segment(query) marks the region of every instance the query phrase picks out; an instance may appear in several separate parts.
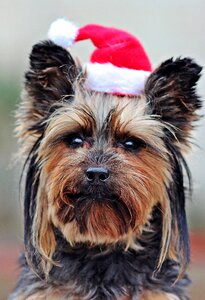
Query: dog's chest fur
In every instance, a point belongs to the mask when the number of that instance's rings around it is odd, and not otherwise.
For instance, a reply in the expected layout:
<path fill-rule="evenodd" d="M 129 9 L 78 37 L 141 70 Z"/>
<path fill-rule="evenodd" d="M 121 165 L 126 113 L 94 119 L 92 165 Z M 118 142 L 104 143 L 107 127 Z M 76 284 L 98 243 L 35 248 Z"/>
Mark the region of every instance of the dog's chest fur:
<path fill-rule="evenodd" d="M 113 250 L 107 250 L 103 247 L 88 248 L 81 246 L 73 248 L 68 246 L 67 242 L 63 238 L 57 230 L 56 233 L 58 248 L 54 255 L 55 261 L 59 264 L 53 267 L 47 279 L 40 279 L 30 271 L 25 258 L 23 254 L 21 261 L 23 269 L 23 275 L 21 280 L 24 281 L 24 286 L 30 286 L 31 290 L 25 289 L 25 291 L 21 290 L 22 294 L 27 295 L 25 299 L 49 299 L 57 300 L 61 299 L 80 300 L 92 299 L 99 300 L 135 300 L 166 300 L 189 299 L 183 296 L 185 286 L 189 285 L 189 279 L 185 276 L 173 286 L 169 283 L 174 283 L 178 273 L 178 265 L 169 259 L 165 261 L 162 268 L 157 274 L 153 274 L 159 253 L 160 241 L 160 216 L 156 215 L 155 225 L 159 226 L 154 233 L 144 233 L 143 242 L 139 242 L 141 250 L 129 250 L 125 251 L 123 247 L 119 245 L 114 247 Z"/>

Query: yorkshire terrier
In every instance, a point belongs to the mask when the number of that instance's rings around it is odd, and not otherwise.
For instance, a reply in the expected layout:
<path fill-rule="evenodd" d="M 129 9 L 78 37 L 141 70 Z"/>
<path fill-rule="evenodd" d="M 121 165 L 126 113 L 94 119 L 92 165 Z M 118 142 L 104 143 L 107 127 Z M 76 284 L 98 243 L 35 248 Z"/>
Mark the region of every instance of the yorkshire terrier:
<path fill-rule="evenodd" d="M 16 287 L 9 299 L 25 300 L 43 299 L 54 300 L 65 299 L 78 300 L 132 300 L 182 300 L 189 299 L 185 290 L 190 281 L 186 273 L 186 268 L 189 262 L 189 241 L 185 208 L 186 189 L 184 183 L 185 174 L 190 180 L 190 172 L 183 156 L 190 147 L 190 135 L 195 122 L 200 118 L 196 111 L 201 107 L 201 101 L 196 92 L 196 87 L 202 68 L 189 58 L 168 59 L 147 76 L 142 93 L 104 92 L 89 88 L 86 82 L 87 72 L 75 61 L 67 50 L 49 40 L 37 44 L 33 47 L 30 57 L 30 68 L 25 77 L 25 85 L 22 102 L 17 113 L 18 120 L 17 131 L 22 144 L 21 151 L 26 158 L 24 169 L 25 184 L 24 197 L 24 234 L 25 250 L 20 259 L 22 271 Z"/>

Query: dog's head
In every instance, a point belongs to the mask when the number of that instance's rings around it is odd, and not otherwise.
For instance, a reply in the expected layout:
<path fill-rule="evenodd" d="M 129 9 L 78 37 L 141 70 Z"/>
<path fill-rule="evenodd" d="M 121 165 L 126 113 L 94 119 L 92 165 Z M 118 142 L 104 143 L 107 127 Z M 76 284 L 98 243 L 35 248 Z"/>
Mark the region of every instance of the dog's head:
<path fill-rule="evenodd" d="M 23 94 L 23 100 L 18 112 L 18 133 L 22 143 L 23 152 L 27 155 L 26 168 L 26 181 L 24 209 L 25 213 L 25 241 L 28 254 L 31 246 L 43 260 L 51 260 L 56 247 L 55 228 L 60 230 L 65 239 L 72 245 L 83 242 L 90 246 L 102 244 L 108 246 L 119 242 L 128 247 L 134 247 L 135 243 L 151 219 L 154 207 L 160 209 L 162 216 L 162 237 L 159 264 L 163 262 L 168 253 L 184 259 L 186 264 L 188 256 L 188 241 L 186 224 L 184 187 L 182 166 L 184 162 L 182 152 L 188 148 L 190 134 L 193 124 L 198 118 L 196 110 L 200 108 L 201 103 L 195 92 L 195 86 L 200 76 L 201 68 L 192 60 L 188 58 L 174 60 L 170 59 L 161 64 L 148 78 L 143 95 L 136 97 L 125 97 L 88 91 L 83 84 L 86 76 L 67 51 L 51 42 L 47 41 L 34 46 L 30 58 L 30 70 L 26 73 L 25 88 Z"/>

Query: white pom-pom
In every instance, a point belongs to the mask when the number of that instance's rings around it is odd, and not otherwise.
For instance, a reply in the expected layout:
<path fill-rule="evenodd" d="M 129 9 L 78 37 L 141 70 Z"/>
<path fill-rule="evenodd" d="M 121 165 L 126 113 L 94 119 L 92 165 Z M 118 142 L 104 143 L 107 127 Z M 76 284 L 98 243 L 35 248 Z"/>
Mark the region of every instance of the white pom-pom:
<path fill-rule="evenodd" d="M 64 48 L 68 48 L 69 47 L 73 44 L 78 33 L 78 27 L 76 26 L 72 23 L 63 19 L 59 19 L 55 21 L 51 24 L 51 25 L 48 32 L 48 38 L 58 45 Z"/>

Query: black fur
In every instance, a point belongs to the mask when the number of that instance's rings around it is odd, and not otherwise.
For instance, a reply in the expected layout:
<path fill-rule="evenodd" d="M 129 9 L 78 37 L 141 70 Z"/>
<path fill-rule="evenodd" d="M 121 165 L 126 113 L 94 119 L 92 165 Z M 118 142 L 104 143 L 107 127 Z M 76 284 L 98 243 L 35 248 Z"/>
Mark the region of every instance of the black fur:
<path fill-rule="evenodd" d="M 153 213 L 153 217 L 151 223 L 152 232 L 144 232 L 138 242 L 145 250 L 137 251 L 132 250 L 124 251 L 123 245 L 117 244 L 111 249 L 104 246 L 100 247 L 91 247 L 87 244 L 79 244 L 78 247 L 71 247 L 65 240 L 57 229 L 54 230 L 57 242 L 56 251 L 53 258 L 57 263 L 50 272 L 47 279 L 41 268 L 40 261 L 41 256 L 32 244 L 31 236 L 33 217 L 35 211 L 36 195 L 38 188 L 39 179 L 38 170 L 38 164 L 36 160 L 36 153 L 41 137 L 36 143 L 29 155 L 26 180 L 24 205 L 25 217 L 25 234 L 26 256 L 35 272 L 37 276 L 33 274 L 23 254 L 21 262 L 23 272 L 17 287 L 22 289 L 26 286 L 35 282 L 42 290 L 52 286 L 69 286 L 70 282 L 74 282 L 78 288 L 72 290 L 72 294 L 78 296 L 93 291 L 92 300 L 116 300 L 118 296 L 131 293 L 134 299 L 138 299 L 139 292 L 143 289 L 160 290 L 178 295 L 180 299 L 184 300 L 189 298 L 184 294 L 184 289 L 190 282 L 186 275 L 182 275 L 181 279 L 174 284 L 179 275 L 180 267 L 179 263 L 166 259 L 159 271 L 155 274 L 160 251 L 162 234 L 161 230 L 162 226 L 162 214 L 160 208 L 156 207 Z M 185 164 L 183 157 L 177 152 L 176 148 L 168 142 L 167 146 L 170 152 L 170 158 L 173 168 L 173 180 L 168 188 L 168 192 L 170 199 L 173 219 L 177 221 L 180 237 L 179 251 L 181 251 L 185 258 L 183 272 L 189 260 L 189 242 L 185 211 L 185 200 L 182 165 Z M 35 288 L 31 293 L 35 293 Z M 68 296 L 71 291 L 69 289 Z"/>
<path fill-rule="evenodd" d="M 27 88 L 29 89 L 29 94 L 34 97 L 35 101 L 41 106 L 38 108 L 42 109 L 42 114 L 50 107 L 52 102 L 60 100 L 64 96 L 69 96 L 73 95 L 73 87 L 72 85 L 77 76 L 78 76 L 79 72 L 73 59 L 69 52 L 50 41 L 45 41 L 38 44 L 34 45 L 30 57 L 30 70 L 25 74 L 26 81 L 25 83 Z"/>
<path fill-rule="evenodd" d="M 125 295 L 130 293 L 134 299 L 138 299 L 139 294 L 142 289 L 160 290 L 178 295 L 180 299 L 185 300 L 189 298 L 184 295 L 184 289 L 190 282 L 187 276 L 183 276 L 183 278 L 174 285 L 173 285 L 177 278 L 179 269 L 179 265 L 175 262 L 170 260 L 165 261 L 160 271 L 153 277 L 153 273 L 156 267 L 158 257 L 160 249 L 161 227 L 161 215 L 160 210 L 156 207 L 152 221 L 154 233 L 144 233 L 139 242 L 146 250 L 137 251 L 131 250 L 125 251 L 121 244 L 116 244 L 113 248 L 108 250 L 104 247 L 96 247 L 92 248 L 88 246 L 79 244 L 78 247 L 72 248 L 63 238 L 58 230 L 55 232 L 57 240 L 57 249 L 53 257 L 61 266 L 54 266 L 51 271 L 47 280 L 40 279 L 31 273 L 24 256 L 20 259 L 23 271 L 22 276 L 18 284 L 19 289 L 29 285 L 34 284 L 43 290 L 51 286 L 66 287 L 71 283 L 75 283 L 73 289 L 69 290 L 68 297 L 69 293 L 76 296 L 85 295 L 90 291 L 93 291 L 92 296 L 88 299 L 93 300 L 117 300 L 119 296 Z M 36 291 L 33 289 L 31 295 Z M 36 265 L 36 271 L 39 266 Z"/>
<path fill-rule="evenodd" d="M 44 122 L 53 111 L 63 102 L 68 102 L 72 101 L 74 93 L 73 84 L 81 70 L 76 65 L 72 57 L 69 52 L 50 41 L 44 41 L 33 46 L 30 56 L 30 69 L 25 75 L 25 91 L 30 101 L 29 109 L 23 107 L 24 111 L 24 116 L 25 122 L 28 121 L 31 125 L 27 130 L 33 131 L 42 132 Z"/>
<path fill-rule="evenodd" d="M 152 114 L 159 115 L 162 121 L 172 125 L 175 135 L 180 142 L 187 143 L 187 137 L 189 137 L 190 130 L 192 126 L 191 122 L 197 120 L 198 118 L 195 113 L 195 111 L 201 108 L 202 103 L 196 92 L 196 84 L 201 75 L 202 67 L 197 64 L 190 58 L 177 58 L 175 61 L 171 58 L 162 63 L 150 76 L 147 81 L 145 88 L 145 94 L 149 102 Z M 174 139 L 173 135 L 168 133 L 170 139 Z"/>
<path fill-rule="evenodd" d="M 185 189 L 183 179 L 183 170 L 187 171 L 189 178 L 189 171 L 181 152 L 179 145 L 175 141 L 173 135 L 167 129 L 164 142 L 167 149 L 172 170 L 172 180 L 166 188 L 171 205 L 173 233 L 176 228 L 179 235 L 178 239 L 179 261 L 165 259 L 160 269 L 156 272 L 162 240 L 162 213 L 160 207 L 156 206 L 153 212 L 151 223 L 152 232 L 144 231 L 137 242 L 144 249 L 136 251 L 132 249 L 124 250 L 124 246 L 117 242 L 113 247 L 100 246 L 92 247 L 86 243 L 73 247 L 65 240 L 57 228 L 53 228 L 57 244 L 53 258 L 57 265 L 53 265 L 50 273 L 46 276 L 40 263 L 42 256 L 33 245 L 32 236 L 32 226 L 36 209 L 36 200 L 39 183 L 40 170 L 37 154 L 45 129 L 45 121 L 51 113 L 59 107 L 63 101 L 72 101 L 74 92 L 73 84 L 80 72 L 70 54 L 65 50 L 49 41 L 34 45 L 30 58 L 30 69 L 26 74 L 25 88 L 30 101 L 30 106 L 25 111 L 23 120 L 27 121 L 32 119 L 27 130 L 32 133 L 38 133 L 36 141 L 29 153 L 25 166 L 26 175 L 25 182 L 24 207 L 24 232 L 25 252 L 21 258 L 22 272 L 15 291 L 11 299 L 15 299 L 15 293 L 20 295 L 25 293 L 27 297 L 37 291 L 44 290 L 50 287 L 61 287 L 68 292 L 68 300 L 70 295 L 77 296 L 91 293 L 90 300 L 115 300 L 122 295 L 131 294 L 133 298 L 137 300 L 142 289 L 158 290 L 177 295 L 180 300 L 187 300 L 184 289 L 190 283 L 184 272 L 189 259 L 189 242 L 185 208 Z M 195 91 L 195 85 L 200 76 L 201 68 L 189 58 L 183 59 L 169 59 L 151 74 L 146 84 L 145 93 L 150 106 L 150 114 L 160 116 L 162 122 L 173 126 L 173 131 L 180 142 L 186 144 L 192 124 L 197 118 L 195 111 L 201 107 L 201 102 Z M 81 218 L 80 204 L 78 202 L 76 206 L 78 211 L 75 215 Z M 182 274 L 180 280 L 178 277 L 182 266 Z M 114 200 L 112 205 L 118 205 Z M 82 225 L 81 232 L 85 231 Z M 84 200 L 83 196 L 78 201 Z M 31 289 L 26 288 L 33 285 Z M 123 211 L 122 215 L 128 212 Z"/>
<path fill-rule="evenodd" d="M 185 206 L 185 202 L 186 198 L 185 191 L 186 187 L 184 185 L 184 176 L 183 172 L 186 172 L 190 188 L 191 186 L 191 175 L 188 167 L 185 160 L 182 155 L 180 151 L 171 143 L 167 143 L 167 147 L 170 153 L 170 158 L 173 172 L 172 177 L 172 181 L 169 186 L 167 190 L 169 197 L 173 219 L 172 223 L 172 227 L 177 226 L 178 236 L 179 240 L 178 241 L 179 260 L 181 265 L 182 271 L 183 272 L 185 271 L 190 259 L 190 253 L 189 238 L 187 222 Z M 175 232 L 174 229 L 173 227 L 173 232 Z M 191 192 L 191 189 L 188 190 Z"/>
<path fill-rule="evenodd" d="M 24 242 L 26 253 L 27 258 L 32 266 L 36 269 L 39 276 L 44 277 L 41 270 L 39 263 L 40 259 L 40 253 L 37 252 L 33 245 L 32 240 L 32 226 L 36 209 L 36 198 L 39 185 L 39 177 L 40 175 L 38 171 L 37 158 L 37 150 L 39 146 L 42 136 L 36 142 L 32 148 L 25 163 L 23 171 L 26 170 L 25 186 L 24 197 Z"/>

